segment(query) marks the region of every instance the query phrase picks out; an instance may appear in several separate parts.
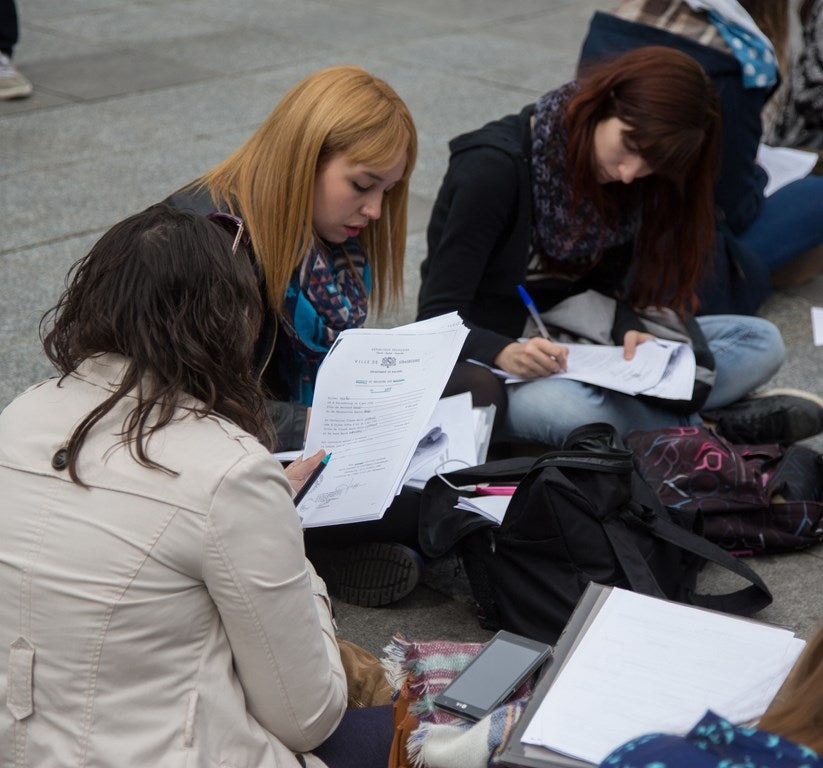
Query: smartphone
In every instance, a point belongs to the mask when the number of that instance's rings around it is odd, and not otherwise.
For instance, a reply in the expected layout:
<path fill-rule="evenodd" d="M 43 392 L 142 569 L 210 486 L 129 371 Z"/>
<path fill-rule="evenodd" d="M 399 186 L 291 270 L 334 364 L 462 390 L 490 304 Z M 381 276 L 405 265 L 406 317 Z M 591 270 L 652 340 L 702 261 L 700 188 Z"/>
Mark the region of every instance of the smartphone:
<path fill-rule="evenodd" d="M 495 708 L 521 685 L 552 653 L 551 646 L 516 634 L 501 630 L 493 637 L 482 651 L 468 664 L 434 700 L 435 705 L 450 712 L 472 720 L 479 720 Z"/>

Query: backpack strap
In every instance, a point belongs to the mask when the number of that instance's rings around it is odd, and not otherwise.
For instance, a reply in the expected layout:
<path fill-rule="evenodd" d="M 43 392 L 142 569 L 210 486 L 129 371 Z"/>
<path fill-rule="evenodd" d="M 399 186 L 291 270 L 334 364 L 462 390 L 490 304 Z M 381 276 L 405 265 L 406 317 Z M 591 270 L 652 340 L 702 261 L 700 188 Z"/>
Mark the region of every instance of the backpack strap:
<path fill-rule="evenodd" d="M 630 535 L 625 522 L 618 518 L 602 519 L 603 529 L 612 547 L 617 560 L 632 590 L 641 593 L 656 597 L 668 599 L 648 563 L 642 555 L 635 541 Z"/>
<path fill-rule="evenodd" d="M 749 582 L 748 586 L 733 592 L 718 595 L 701 593 L 689 589 L 687 593 L 689 602 L 702 607 L 740 615 L 751 615 L 772 603 L 772 594 L 760 576 L 751 568 L 739 559 L 734 557 L 720 547 L 701 536 L 686 530 L 660 513 L 663 508 L 661 503 L 650 487 L 641 478 L 634 476 L 632 486 L 633 497 L 641 507 L 652 510 L 653 514 L 643 516 L 643 522 L 655 536 L 697 556 L 726 568 Z"/>

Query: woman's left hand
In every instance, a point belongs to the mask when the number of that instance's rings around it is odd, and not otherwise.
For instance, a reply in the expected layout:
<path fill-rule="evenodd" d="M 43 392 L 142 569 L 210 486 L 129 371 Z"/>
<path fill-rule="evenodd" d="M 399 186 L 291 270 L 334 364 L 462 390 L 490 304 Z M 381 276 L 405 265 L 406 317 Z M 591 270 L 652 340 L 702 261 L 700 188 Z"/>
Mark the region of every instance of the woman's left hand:
<path fill-rule="evenodd" d="M 291 462 L 288 466 L 283 469 L 295 493 L 299 491 L 314 470 L 320 463 L 326 454 L 325 450 L 321 449 L 313 455 L 307 458 L 301 457 Z"/>
<path fill-rule="evenodd" d="M 633 359 L 638 345 L 654 339 L 654 335 L 649 333 L 632 330 L 626 332 L 624 336 L 624 359 L 629 360 Z"/>

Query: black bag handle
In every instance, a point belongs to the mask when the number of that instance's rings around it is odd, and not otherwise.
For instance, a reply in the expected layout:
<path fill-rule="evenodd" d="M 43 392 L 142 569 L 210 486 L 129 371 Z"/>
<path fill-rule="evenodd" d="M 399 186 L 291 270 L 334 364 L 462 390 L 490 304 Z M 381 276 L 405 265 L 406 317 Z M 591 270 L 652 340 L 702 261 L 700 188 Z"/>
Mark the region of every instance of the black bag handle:
<path fill-rule="evenodd" d="M 740 615 L 750 615 L 771 604 L 773 597 L 765 582 L 752 568 L 717 545 L 701 536 L 686 530 L 660 514 L 664 507 L 648 484 L 637 476 L 633 476 L 632 495 L 641 507 L 652 510 L 653 515 L 640 518 L 655 536 L 699 557 L 722 566 L 748 581 L 750 585 L 732 592 L 718 595 L 687 590 L 689 601 L 698 606 Z M 620 540 L 618 535 L 615 550 L 622 567 Z M 638 579 L 643 588 L 647 587 L 647 580 L 644 574 L 639 574 Z M 661 591 L 655 580 L 657 591 L 648 593 L 659 595 Z M 654 579 L 644 560 L 645 571 Z M 606 525 L 609 533 L 614 530 L 614 526 Z M 627 576 L 634 587 L 628 570 L 624 567 Z M 644 591 L 639 586 L 638 591 Z M 638 572 L 633 568 L 632 573 Z"/>

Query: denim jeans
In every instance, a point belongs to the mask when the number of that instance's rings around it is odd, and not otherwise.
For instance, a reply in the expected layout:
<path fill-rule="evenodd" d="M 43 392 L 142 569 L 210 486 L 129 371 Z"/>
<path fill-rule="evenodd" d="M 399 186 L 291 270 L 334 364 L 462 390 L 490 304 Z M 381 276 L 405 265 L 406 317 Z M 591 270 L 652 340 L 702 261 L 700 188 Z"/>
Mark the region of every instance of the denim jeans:
<path fill-rule="evenodd" d="M 698 414 L 683 416 L 657 405 L 652 405 L 628 395 L 566 379 L 547 377 L 508 387 L 509 404 L 505 432 L 508 437 L 559 446 L 571 431 L 581 425 L 594 422 L 606 422 L 612 424 L 623 438 L 633 429 L 653 429 L 700 424 L 701 420 Z M 784 346 L 779 330 L 770 322 L 758 317 L 727 315 L 697 317 L 715 359 L 716 380 L 704 408 L 719 408 L 736 401 L 764 384 L 779 369 L 784 357 Z"/>
<path fill-rule="evenodd" d="M 823 242 L 823 176 L 809 175 L 783 187 L 765 199 L 758 215 L 751 225 L 738 236 L 738 240 L 751 251 L 758 255 L 771 271 L 783 266 L 813 247 Z"/>

